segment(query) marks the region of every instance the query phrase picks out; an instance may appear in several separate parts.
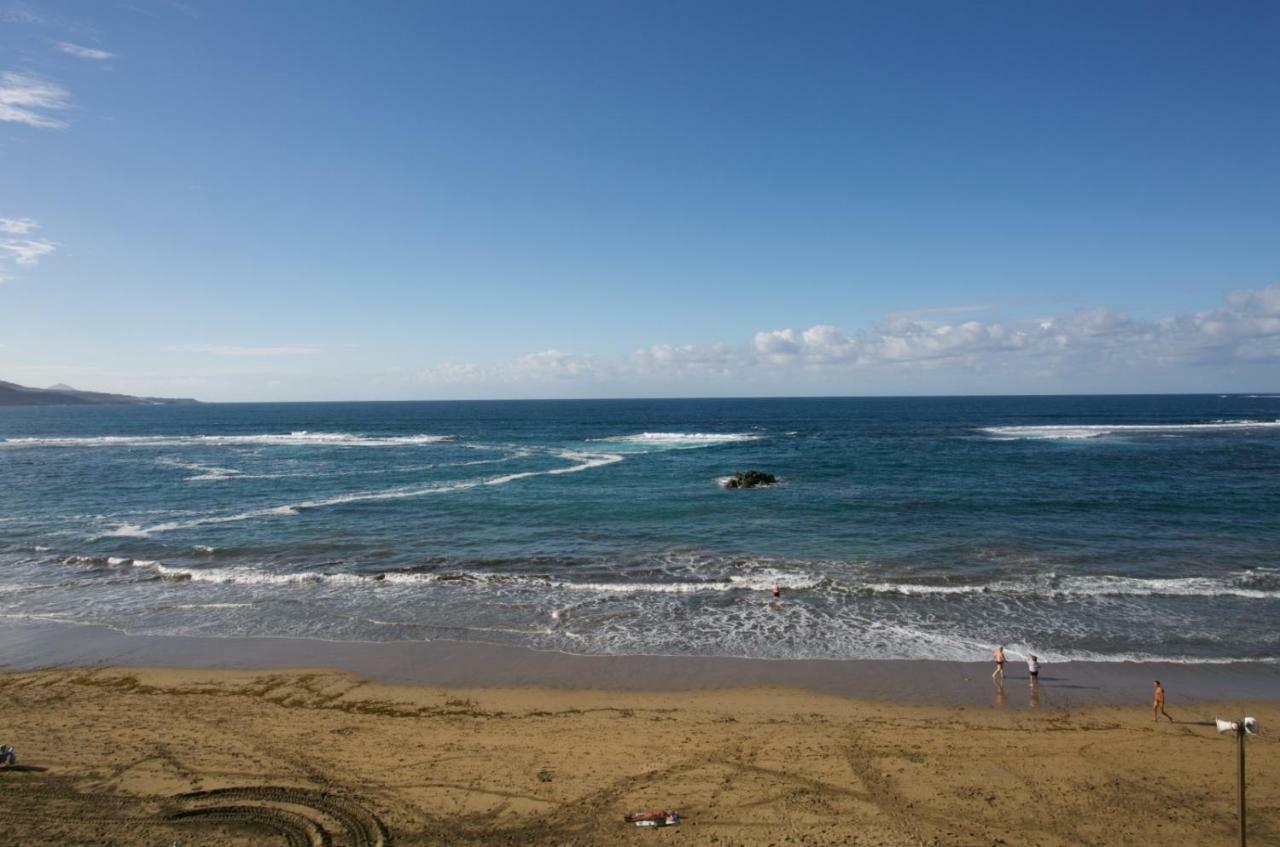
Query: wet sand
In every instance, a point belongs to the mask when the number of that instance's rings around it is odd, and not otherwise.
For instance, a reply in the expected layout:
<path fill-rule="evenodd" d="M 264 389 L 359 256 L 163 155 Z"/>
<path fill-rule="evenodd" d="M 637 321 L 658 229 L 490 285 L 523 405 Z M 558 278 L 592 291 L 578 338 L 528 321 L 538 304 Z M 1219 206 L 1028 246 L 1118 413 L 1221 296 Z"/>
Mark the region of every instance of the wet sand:
<path fill-rule="evenodd" d="M 1211 718 L 1252 713 L 1266 730 L 1280 725 L 1280 700 L 1246 691 L 1270 667 L 1184 668 L 1186 679 L 1167 679 L 1174 722 L 1150 720 L 1148 666 L 1137 665 L 1094 688 L 1088 667 L 1047 668 L 1035 702 L 1025 678 L 1007 680 L 1002 704 L 984 666 L 940 663 L 865 663 L 906 667 L 863 669 L 861 663 L 757 663 L 591 659 L 477 646 L 332 645 L 264 639 L 137 639 L 86 627 L 2 627 L 0 633 L 1 742 L 16 745 L 22 768 L 0 771 L 0 844 L 198 845 L 618 845 L 667 842 L 715 845 L 1197 845 L 1234 843 L 1234 740 L 1217 735 Z M 1252 844 L 1280 841 L 1280 744 L 1267 734 L 1248 740 Z M 624 813 L 654 807 L 680 809 L 685 823 L 658 831 L 625 825 Z M 939 679 L 965 688 L 965 703 L 911 681 L 912 703 L 881 690 L 898 681 Z M 1240 695 L 1218 702 L 1179 694 L 1193 686 L 1239 686 Z M 185 667 L 141 667 L 158 651 L 183 652 Z M 821 690 L 845 675 L 867 690 L 855 696 Z M 343 663 L 370 665 L 360 673 L 335 668 Z M 399 673 L 415 682 L 378 681 Z"/>
<path fill-rule="evenodd" d="M 923 704 L 978 706 L 998 704 L 989 662 L 837 660 L 775 660 L 674 656 L 586 656 L 497 645 L 448 641 L 377 643 L 281 638 L 215 638 L 127 635 L 108 628 L 48 623 L 0 622 L 0 668 L 17 669 L 95 665 L 248 669 L 314 667 L 351 671 L 380 682 L 425 684 L 443 687 L 530 687 L 624 691 L 681 691 L 752 687 L 783 687 L 860 699 Z M 1280 699 L 1280 664 L 1254 663 L 1208 664 L 1075 662 L 1043 665 L 1040 705 L 1062 707 L 1149 702 L 1152 679 L 1161 679 L 1174 700 L 1252 701 Z M 1026 665 L 1011 655 L 1008 671 L 1010 685 L 1002 707 L 1029 708 L 1029 699 L 1018 695 L 1027 684 Z"/>

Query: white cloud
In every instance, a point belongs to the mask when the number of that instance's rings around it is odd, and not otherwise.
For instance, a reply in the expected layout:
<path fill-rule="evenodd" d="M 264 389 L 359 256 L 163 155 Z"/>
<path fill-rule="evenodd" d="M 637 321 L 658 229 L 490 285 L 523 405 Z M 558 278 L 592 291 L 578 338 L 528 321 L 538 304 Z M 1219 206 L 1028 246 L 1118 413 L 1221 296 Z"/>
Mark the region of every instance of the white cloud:
<path fill-rule="evenodd" d="M 741 354 L 735 349 L 723 343 L 708 345 L 681 345 L 657 344 L 633 352 L 628 363 L 632 372 L 645 376 L 668 375 L 703 378 L 730 375 L 738 364 Z"/>
<path fill-rule="evenodd" d="M 21 235 L 27 234 L 40 227 L 37 222 L 29 218 L 0 218 L 0 233 L 16 234 Z"/>
<path fill-rule="evenodd" d="M 11 281 L 15 278 L 9 269 L 13 265 L 31 266 L 39 263 L 42 258 L 55 252 L 56 247 L 54 243 L 42 238 L 0 238 L 0 284 Z M 0 218 L 0 234 L 19 235 L 25 236 L 40 228 L 39 224 L 31 218 Z"/>
<path fill-rule="evenodd" d="M 67 122 L 47 114 L 68 109 L 70 105 L 70 93 L 58 84 L 31 74 L 8 71 L 0 73 L 0 121 L 21 123 L 32 127 L 46 129 L 58 129 L 67 127 Z"/>
<path fill-rule="evenodd" d="M 224 357 L 269 357 L 314 355 L 321 352 L 321 348 L 313 345 L 291 346 L 246 346 L 203 344 L 165 346 L 161 349 L 167 352 L 179 352 L 205 354 Z"/>
<path fill-rule="evenodd" d="M 567 379 L 598 374 L 598 367 L 591 357 L 577 356 L 553 349 L 520 356 L 514 363 L 515 369 L 519 372 L 544 379 Z"/>
<path fill-rule="evenodd" d="M 54 252 L 56 247 L 53 243 L 43 239 L 5 239 L 0 241 L 0 250 L 5 251 L 20 265 L 36 265 L 41 258 Z"/>
<path fill-rule="evenodd" d="M 100 61 L 107 60 L 115 58 L 115 54 L 104 50 L 86 47 L 69 42 L 56 42 L 57 48 L 63 52 L 84 59 Z"/>
<path fill-rule="evenodd" d="M 747 383 L 788 388 L 800 380 L 812 385 L 834 378 L 874 377 L 882 384 L 893 384 L 894 374 L 940 372 L 931 385 L 947 386 L 946 374 L 995 374 L 1032 383 L 1047 374 L 1084 385 L 1090 378 L 1181 367 L 1234 367 L 1260 362 L 1280 361 L 1280 282 L 1261 289 L 1229 292 L 1220 308 L 1154 320 L 1141 320 L 1107 308 L 1085 309 L 1063 315 L 1025 319 L 940 321 L 898 317 L 852 333 L 824 323 L 801 330 L 786 328 L 755 331 L 744 344 L 677 345 L 657 344 L 637 350 L 623 360 L 581 356 L 552 349 L 492 365 L 450 363 L 420 373 L 420 382 L 495 384 L 518 382 L 546 382 L 568 379 L 635 386 L 661 381 L 669 393 L 679 393 L 680 382 L 731 388 Z"/>
<path fill-rule="evenodd" d="M 758 332 L 753 337 L 752 346 L 757 355 L 767 361 L 778 363 L 785 363 L 793 359 L 799 352 L 801 348 L 801 341 L 793 329 L 789 329 Z"/>

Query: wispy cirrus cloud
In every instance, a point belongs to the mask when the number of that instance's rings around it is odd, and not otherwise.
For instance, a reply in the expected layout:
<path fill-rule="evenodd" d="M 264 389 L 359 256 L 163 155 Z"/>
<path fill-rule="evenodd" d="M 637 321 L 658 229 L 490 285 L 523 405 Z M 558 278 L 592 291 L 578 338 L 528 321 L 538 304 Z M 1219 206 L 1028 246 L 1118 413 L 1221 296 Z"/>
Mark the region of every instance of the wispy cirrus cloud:
<path fill-rule="evenodd" d="M 67 121 L 50 114 L 70 109 L 71 105 L 70 93 L 58 84 L 33 74 L 11 71 L 0 72 L 0 121 L 18 123 L 41 129 L 61 129 L 68 126 Z"/>
<path fill-rule="evenodd" d="M 19 265 L 35 265 L 44 257 L 54 252 L 56 247 L 53 243 L 45 239 L 6 239 L 0 241 L 0 250 L 4 251 Z"/>
<path fill-rule="evenodd" d="M 28 218 L 0 218 L 0 233 L 23 235 L 27 234 L 38 228 L 39 224 L 35 220 Z"/>
<path fill-rule="evenodd" d="M 54 43 L 58 50 L 73 56 L 84 59 L 98 61 L 105 61 L 115 58 L 116 54 L 105 50 L 83 46 L 70 42 L 60 41 Z"/>
<path fill-rule="evenodd" d="M 55 252 L 56 244 L 44 238 L 26 237 L 17 238 L 9 237 L 0 237 L 0 284 L 12 280 L 16 277 L 8 269 L 15 265 L 30 266 L 38 264 L 41 259 Z M 40 225 L 32 218 L 0 218 L 0 235 L 30 236 Z"/>
<path fill-rule="evenodd" d="M 196 353 L 224 357 L 267 357 L 315 355 L 322 352 L 322 348 L 314 345 L 282 346 L 248 346 L 205 344 L 189 344 L 185 345 L 172 345 L 160 348 L 167 352 Z"/>

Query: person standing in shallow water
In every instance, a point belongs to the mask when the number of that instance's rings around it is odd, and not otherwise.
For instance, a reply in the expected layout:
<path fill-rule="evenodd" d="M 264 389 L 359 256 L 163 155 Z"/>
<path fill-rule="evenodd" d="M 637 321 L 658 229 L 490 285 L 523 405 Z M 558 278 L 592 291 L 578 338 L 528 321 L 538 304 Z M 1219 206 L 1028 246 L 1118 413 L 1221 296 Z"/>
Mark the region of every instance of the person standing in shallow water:
<path fill-rule="evenodd" d="M 993 655 L 996 667 L 992 675 L 993 680 L 998 678 L 1002 683 L 1005 677 L 1005 664 L 1006 660 L 1003 645 L 999 645 L 993 652 Z"/>
<path fill-rule="evenodd" d="M 1165 698 L 1165 691 L 1160 681 L 1155 679 L 1154 684 L 1154 693 L 1152 710 L 1153 712 L 1153 721 L 1158 722 L 1159 715 L 1164 715 L 1172 723 L 1174 719 L 1164 710 Z"/>

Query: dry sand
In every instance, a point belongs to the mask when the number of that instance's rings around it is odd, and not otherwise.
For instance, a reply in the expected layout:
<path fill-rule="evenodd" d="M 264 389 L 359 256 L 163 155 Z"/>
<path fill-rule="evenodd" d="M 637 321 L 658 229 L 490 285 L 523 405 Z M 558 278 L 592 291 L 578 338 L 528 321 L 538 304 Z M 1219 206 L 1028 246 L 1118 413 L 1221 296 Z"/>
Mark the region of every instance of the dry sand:
<path fill-rule="evenodd" d="M 1177 723 L 1152 724 L 1148 705 L 1024 708 L 894 705 L 790 689 L 629 692 L 497 688 L 465 689 L 372 683 L 346 671 L 74 668 L 0 674 L 0 741 L 16 745 L 22 769 L 0 770 L 0 844 L 198 845 L 524 845 L 704 844 L 709 845 L 1225 845 L 1234 843 L 1234 742 L 1204 724 L 1241 706 L 1169 703 Z M 1280 844 L 1280 749 L 1266 735 L 1249 739 L 1251 844 Z M 686 821 L 678 827 L 642 830 L 621 822 L 626 812 L 655 807 L 678 808 Z M 1280 706 L 1273 701 L 1250 707 L 1264 727 L 1280 727 Z M 1025 681 L 1009 680 L 1007 698 L 1028 699 Z"/>

